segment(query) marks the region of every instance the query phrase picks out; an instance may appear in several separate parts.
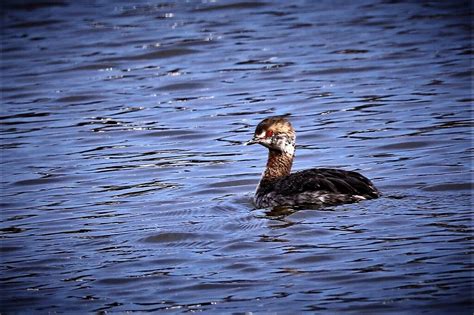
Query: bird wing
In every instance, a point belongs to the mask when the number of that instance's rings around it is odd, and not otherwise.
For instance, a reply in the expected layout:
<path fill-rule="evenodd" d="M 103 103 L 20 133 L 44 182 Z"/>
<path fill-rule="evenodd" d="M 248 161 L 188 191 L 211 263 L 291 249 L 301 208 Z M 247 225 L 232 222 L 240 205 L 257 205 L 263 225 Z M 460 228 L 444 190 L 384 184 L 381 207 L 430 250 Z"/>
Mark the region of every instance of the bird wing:
<path fill-rule="evenodd" d="M 333 169 L 318 168 L 320 169 L 310 169 L 294 173 L 282 179 L 274 185 L 277 190 L 289 195 L 297 194 L 302 192 L 319 191 L 323 192 L 366 196 L 373 197 L 377 197 L 379 193 L 370 180 L 357 172 Z"/>

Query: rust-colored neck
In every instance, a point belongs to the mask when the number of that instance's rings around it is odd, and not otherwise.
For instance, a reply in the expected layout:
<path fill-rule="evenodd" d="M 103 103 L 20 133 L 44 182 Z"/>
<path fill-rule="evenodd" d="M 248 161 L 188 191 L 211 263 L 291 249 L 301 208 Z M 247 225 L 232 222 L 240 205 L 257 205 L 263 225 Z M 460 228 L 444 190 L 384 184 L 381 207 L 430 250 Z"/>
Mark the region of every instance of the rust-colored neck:
<path fill-rule="evenodd" d="M 269 150 L 268 159 L 265 172 L 264 172 L 262 180 L 267 181 L 271 181 L 276 180 L 285 176 L 290 175 L 292 165 L 293 161 L 293 155 L 274 150 Z"/>

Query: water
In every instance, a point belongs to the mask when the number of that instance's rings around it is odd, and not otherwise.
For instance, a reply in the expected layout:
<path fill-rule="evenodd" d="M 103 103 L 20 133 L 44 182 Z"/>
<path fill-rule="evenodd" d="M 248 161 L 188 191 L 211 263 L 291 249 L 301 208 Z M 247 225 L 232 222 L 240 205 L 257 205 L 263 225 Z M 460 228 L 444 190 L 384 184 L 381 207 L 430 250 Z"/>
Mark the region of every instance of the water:
<path fill-rule="evenodd" d="M 2 5 L 1 208 L 1 313 L 133 312 L 145 311 L 233 313 L 252 312 L 295 313 L 302 312 L 471 314 L 473 310 L 472 175 L 471 9 L 468 2 L 318 1 L 233 2 L 221 1 L 186 2 L 66 1 L 52 2 L 9 1 Z M 250 200 L 266 160 L 265 148 L 242 146 L 262 118 L 276 114 L 288 114 L 299 135 L 295 168 L 334 167 L 358 170 L 373 180 L 384 195 L 381 199 L 317 210 L 254 209 Z"/>

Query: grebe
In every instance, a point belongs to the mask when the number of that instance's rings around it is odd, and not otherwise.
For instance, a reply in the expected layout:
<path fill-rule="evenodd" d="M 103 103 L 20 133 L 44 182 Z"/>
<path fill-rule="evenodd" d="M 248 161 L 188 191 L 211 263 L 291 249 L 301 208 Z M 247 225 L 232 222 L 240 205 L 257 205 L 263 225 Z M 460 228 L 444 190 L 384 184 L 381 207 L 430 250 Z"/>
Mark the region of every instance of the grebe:
<path fill-rule="evenodd" d="M 356 172 L 336 169 L 320 168 L 309 169 L 290 174 L 295 152 L 295 131 L 289 121 L 283 117 L 278 116 L 267 118 L 260 122 L 256 128 L 253 139 L 249 141 L 244 145 L 260 144 L 269 149 L 269 153 L 266 168 L 257 187 L 254 198 L 256 208 L 264 208 L 278 206 L 291 206 L 306 205 L 321 206 L 355 202 L 367 199 L 377 198 L 381 195 L 368 178 Z"/>

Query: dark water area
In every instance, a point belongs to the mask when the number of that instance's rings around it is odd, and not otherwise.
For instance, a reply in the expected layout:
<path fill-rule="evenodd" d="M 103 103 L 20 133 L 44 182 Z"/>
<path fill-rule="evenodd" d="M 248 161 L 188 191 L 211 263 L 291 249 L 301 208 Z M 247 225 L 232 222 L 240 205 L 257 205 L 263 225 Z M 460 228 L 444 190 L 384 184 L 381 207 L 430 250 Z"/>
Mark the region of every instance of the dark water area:
<path fill-rule="evenodd" d="M 224 1 L 58 1 L 2 1 L 0 132 L 1 136 L 0 313 L 5 314 L 109 312 L 226 313 L 314 313 L 473 314 L 473 307 L 472 141 L 472 8 L 469 1 L 270 1 L 248 2 Z M 316 167 L 331 167 L 356 170 L 371 178 L 384 195 L 380 199 L 322 209 L 254 209 L 251 199 L 266 160 L 265 148 L 243 146 L 260 120 L 268 116 L 288 114 L 297 131 L 297 149 L 294 170 Z"/>

